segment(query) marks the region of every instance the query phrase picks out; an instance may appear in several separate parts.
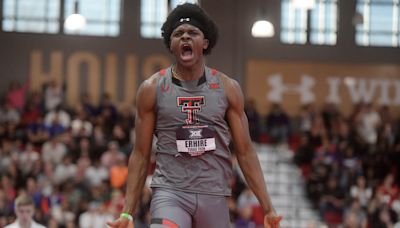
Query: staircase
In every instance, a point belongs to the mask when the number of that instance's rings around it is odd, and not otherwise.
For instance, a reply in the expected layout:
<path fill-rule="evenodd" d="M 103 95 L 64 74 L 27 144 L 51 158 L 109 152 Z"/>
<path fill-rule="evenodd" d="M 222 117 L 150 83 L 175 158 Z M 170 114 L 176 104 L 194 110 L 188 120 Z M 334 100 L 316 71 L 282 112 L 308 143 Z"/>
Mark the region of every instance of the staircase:
<path fill-rule="evenodd" d="M 255 144 L 255 145 L 267 185 L 268 190 L 273 204 L 278 214 L 283 216 L 283 219 L 281 223 L 281 228 L 321 228 L 326 227 L 319 217 L 318 212 L 313 208 L 306 195 L 305 186 L 305 182 L 299 170 L 292 161 L 292 157 L 293 153 L 285 146 L 274 146 L 263 144 Z"/>

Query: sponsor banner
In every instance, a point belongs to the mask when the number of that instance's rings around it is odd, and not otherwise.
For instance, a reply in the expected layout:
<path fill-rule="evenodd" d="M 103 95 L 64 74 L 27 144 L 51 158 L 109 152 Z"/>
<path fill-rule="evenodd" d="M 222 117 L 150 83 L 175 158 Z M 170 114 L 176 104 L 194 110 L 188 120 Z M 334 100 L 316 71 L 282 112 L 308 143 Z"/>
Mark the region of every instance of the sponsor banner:
<path fill-rule="evenodd" d="M 347 115 L 351 113 L 355 104 L 362 102 L 368 103 L 372 103 L 377 107 L 384 105 L 388 105 L 395 114 L 400 114 L 400 65 L 378 64 L 356 64 L 322 63 L 279 61 L 249 60 L 246 65 L 245 92 L 246 98 L 255 100 L 258 111 L 264 115 L 269 111 L 272 103 L 281 103 L 284 109 L 291 115 L 298 113 L 302 105 L 311 103 L 315 104 L 317 108 L 321 108 L 325 103 L 333 103 L 337 104 L 343 114 Z"/>

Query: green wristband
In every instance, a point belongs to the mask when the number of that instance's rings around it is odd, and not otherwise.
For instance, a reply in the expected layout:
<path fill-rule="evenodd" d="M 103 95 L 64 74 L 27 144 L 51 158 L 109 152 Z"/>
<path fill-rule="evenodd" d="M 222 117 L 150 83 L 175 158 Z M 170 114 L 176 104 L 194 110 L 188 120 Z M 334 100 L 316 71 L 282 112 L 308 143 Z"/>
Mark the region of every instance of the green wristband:
<path fill-rule="evenodd" d="M 133 221 L 133 219 L 132 215 L 131 215 L 128 213 L 121 213 L 120 216 L 120 218 L 125 218 L 131 221 Z"/>

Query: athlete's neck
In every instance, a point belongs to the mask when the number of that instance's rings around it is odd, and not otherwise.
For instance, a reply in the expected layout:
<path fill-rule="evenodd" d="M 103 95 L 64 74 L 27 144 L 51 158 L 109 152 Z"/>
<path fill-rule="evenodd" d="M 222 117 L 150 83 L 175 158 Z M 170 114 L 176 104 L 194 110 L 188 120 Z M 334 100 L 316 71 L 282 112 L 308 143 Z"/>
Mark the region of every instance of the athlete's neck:
<path fill-rule="evenodd" d="M 172 67 L 172 76 L 182 81 L 191 81 L 199 79 L 204 73 L 205 67 L 203 63 L 198 65 L 190 67 L 186 67 L 181 65 L 173 64 Z"/>

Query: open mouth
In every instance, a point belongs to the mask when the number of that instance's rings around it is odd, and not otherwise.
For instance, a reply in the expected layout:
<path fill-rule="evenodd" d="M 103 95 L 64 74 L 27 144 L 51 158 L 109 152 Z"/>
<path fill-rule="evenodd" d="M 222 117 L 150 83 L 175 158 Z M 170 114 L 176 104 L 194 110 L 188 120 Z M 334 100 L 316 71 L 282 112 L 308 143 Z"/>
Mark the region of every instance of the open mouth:
<path fill-rule="evenodd" d="M 181 48 L 181 58 L 185 60 L 186 59 L 188 59 L 192 57 L 193 55 L 193 51 L 191 46 L 187 44 L 184 44 Z"/>

